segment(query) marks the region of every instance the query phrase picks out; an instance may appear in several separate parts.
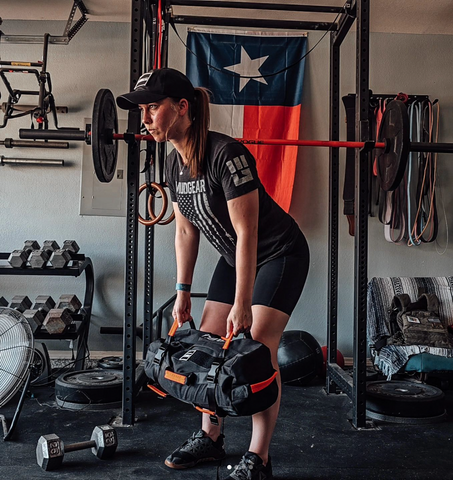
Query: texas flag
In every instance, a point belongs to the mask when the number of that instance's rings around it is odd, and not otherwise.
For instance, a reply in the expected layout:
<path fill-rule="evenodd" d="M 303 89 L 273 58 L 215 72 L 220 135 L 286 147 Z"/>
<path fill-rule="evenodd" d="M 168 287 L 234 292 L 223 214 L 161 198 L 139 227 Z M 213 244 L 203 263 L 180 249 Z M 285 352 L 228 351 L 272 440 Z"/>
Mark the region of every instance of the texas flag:
<path fill-rule="evenodd" d="M 186 62 L 186 72 L 194 85 L 207 88 L 212 94 L 211 103 L 211 130 L 222 132 L 235 138 L 256 139 L 299 139 L 299 132 L 301 101 L 307 40 L 305 33 L 281 33 L 193 28 L 189 28 L 187 41 L 188 47 Z M 249 149 L 256 159 L 260 178 L 267 191 L 284 210 L 288 211 L 290 207 L 297 160 L 297 146 L 262 146 L 248 145 Z"/>

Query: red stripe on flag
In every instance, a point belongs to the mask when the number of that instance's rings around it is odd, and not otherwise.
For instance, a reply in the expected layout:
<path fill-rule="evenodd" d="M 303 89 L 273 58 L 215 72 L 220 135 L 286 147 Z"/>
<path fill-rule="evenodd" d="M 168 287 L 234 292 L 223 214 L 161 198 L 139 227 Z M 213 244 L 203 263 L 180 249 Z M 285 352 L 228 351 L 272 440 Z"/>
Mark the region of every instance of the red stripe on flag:
<path fill-rule="evenodd" d="M 294 146 L 266 146 L 246 145 L 257 160 L 257 167 L 260 178 L 266 190 L 277 203 L 288 213 L 290 207 L 295 175 L 298 149 Z M 250 139 L 264 139 L 268 138 L 283 139 L 297 139 L 299 135 L 300 114 L 301 106 L 290 107 L 274 106 L 252 106 L 246 105 L 244 109 L 243 138 Z"/>

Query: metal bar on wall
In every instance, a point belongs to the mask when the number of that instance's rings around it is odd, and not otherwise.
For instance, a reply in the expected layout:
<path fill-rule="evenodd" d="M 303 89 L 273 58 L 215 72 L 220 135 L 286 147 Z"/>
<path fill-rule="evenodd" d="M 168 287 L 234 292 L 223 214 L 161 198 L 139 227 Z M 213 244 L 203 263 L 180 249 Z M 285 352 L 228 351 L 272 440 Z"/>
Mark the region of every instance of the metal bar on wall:
<path fill-rule="evenodd" d="M 357 150 L 355 166 L 356 177 L 355 184 L 355 223 L 354 280 L 354 343 L 353 357 L 354 361 L 353 378 L 353 425 L 357 428 L 366 428 L 366 338 L 367 304 L 368 221 L 369 152 L 365 150 Z M 369 0 L 360 0 L 357 7 L 356 72 L 356 140 L 363 141 L 369 140 L 370 131 L 369 122 Z"/>
<path fill-rule="evenodd" d="M 123 345 L 123 384 L 122 407 L 122 425 L 133 425 L 135 414 L 134 397 L 135 387 L 136 352 L 137 276 L 138 252 L 138 193 L 140 150 L 137 144 L 134 140 L 128 144 L 127 185 L 127 217 L 126 240 L 125 289 L 125 303 Z M 141 0 L 132 0 L 131 17 L 131 52 L 130 89 L 133 89 L 142 72 L 142 56 L 143 16 Z M 134 133 L 140 130 L 140 115 L 138 111 L 130 110 L 128 117 L 128 132 Z"/>

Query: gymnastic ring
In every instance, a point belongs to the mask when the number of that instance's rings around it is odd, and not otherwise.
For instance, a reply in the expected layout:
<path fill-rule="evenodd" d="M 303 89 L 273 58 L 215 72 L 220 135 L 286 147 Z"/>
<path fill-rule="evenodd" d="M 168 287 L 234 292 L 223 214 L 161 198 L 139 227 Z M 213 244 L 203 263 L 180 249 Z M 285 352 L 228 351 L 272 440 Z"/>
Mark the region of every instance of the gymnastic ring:
<path fill-rule="evenodd" d="M 149 226 L 155 225 L 157 223 L 163 218 L 166 212 L 168 205 L 168 201 L 166 193 L 164 189 L 159 183 L 151 182 L 150 186 L 154 189 L 160 192 L 162 196 L 162 207 L 160 213 L 156 216 L 152 210 L 152 202 L 154 197 L 154 193 L 151 193 L 148 199 L 147 205 L 148 207 L 148 212 L 150 215 L 151 219 L 148 220 L 143 218 L 139 213 L 138 216 L 138 220 L 142 225 Z M 139 188 L 139 194 L 148 187 L 147 183 L 143 183 Z"/>
<path fill-rule="evenodd" d="M 175 212 L 173 210 L 172 212 L 168 217 L 167 219 L 163 219 L 158 222 L 158 225 L 166 225 L 170 223 L 174 220 L 175 216 Z M 155 217 L 154 212 L 153 213 L 150 209 L 149 211 L 149 214 L 152 219 L 156 218 Z"/>

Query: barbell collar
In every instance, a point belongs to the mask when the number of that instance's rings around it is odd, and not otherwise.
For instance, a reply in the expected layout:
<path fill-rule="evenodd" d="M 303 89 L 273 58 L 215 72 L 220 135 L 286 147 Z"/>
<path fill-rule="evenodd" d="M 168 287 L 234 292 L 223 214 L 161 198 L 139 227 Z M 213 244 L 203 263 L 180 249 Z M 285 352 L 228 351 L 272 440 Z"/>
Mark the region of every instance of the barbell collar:
<path fill-rule="evenodd" d="M 85 129 L 85 139 L 84 139 L 87 145 L 91 146 L 91 124 L 86 124 Z"/>

